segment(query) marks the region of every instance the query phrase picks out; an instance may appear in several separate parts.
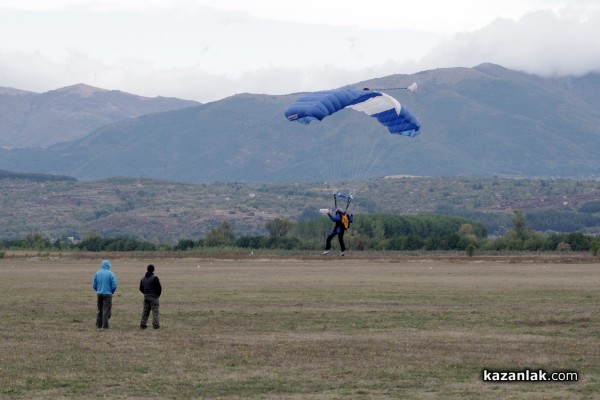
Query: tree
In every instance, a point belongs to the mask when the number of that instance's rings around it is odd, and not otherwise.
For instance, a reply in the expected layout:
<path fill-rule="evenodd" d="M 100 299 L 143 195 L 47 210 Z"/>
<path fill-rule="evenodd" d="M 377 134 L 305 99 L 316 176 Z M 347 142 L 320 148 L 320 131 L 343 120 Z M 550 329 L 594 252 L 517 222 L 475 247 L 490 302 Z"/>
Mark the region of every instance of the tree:
<path fill-rule="evenodd" d="M 525 241 L 529 236 L 532 230 L 530 228 L 522 211 L 516 210 L 514 213 L 512 221 L 513 223 L 513 229 L 516 236 L 519 240 Z"/>
<path fill-rule="evenodd" d="M 475 246 L 473 244 L 469 244 L 466 248 L 466 254 L 470 257 L 472 257 L 474 254 L 475 250 Z"/>
<path fill-rule="evenodd" d="M 213 228 L 207 235 L 203 240 L 203 244 L 208 247 L 220 247 L 233 245 L 235 241 L 235 234 L 232 228 L 228 222 L 224 222 L 217 228 Z"/>
<path fill-rule="evenodd" d="M 265 227 L 269 233 L 269 236 L 274 237 L 285 237 L 293 227 L 293 222 L 287 219 L 275 218 L 274 220 L 268 221 L 265 225 Z"/>
<path fill-rule="evenodd" d="M 503 237 L 489 242 L 487 247 L 491 249 L 500 250 L 500 249 L 519 250 L 529 250 L 534 251 L 541 250 L 545 245 L 545 240 L 542 234 L 536 231 L 530 227 L 524 215 L 521 211 L 515 211 L 513 217 L 513 227 L 507 230 Z"/>
<path fill-rule="evenodd" d="M 598 239 L 593 239 L 590 245 L 590 251 L 593 256 L 597 256 L 599 254 L 600 250 L 600 240 Z"/>
<path fill-rule="evenodd" d="M 88 233 L 85 237 L 77 246 L 81 249 L 89 251 L 100 251 L 104 250 L 104 245 L 103 241 L 100 236 L 95 233 Z"/>
<path fill-rule="evenodd" d="M 174 250 L 179 251 L 183 251 L 191 249 L 195 247 L 195 243 L 193 240 L 189 239 L 182 239 L 174 246 Z"/>
<path fill-rule="evenodd" d="M 473 226 L 468 223 L 463 223 L 460 227 L 457 233 L 459 240 L 457 244 L 458 247 L 467 249 L 471 246 L 474 248 L 480 244 L 477 237 L 474 233 Z"/>
<path fill-rule="evenodd" d="M 568 237 L 568 242 L 571 247 L 573 251 L 588 251 L 590 246 L 591 238 L 583 233 L 581 232 L 573 232 L 568 234 L 567 239 Z"/>
<path fill-rule="evenodd" d="M 40 233 L 36 232 L 34 233 L 30 233 L 26 234 L 25 239 L 26 246 L 29 248 L 47 248 L 51 246 L 50 238 L 49 239 Z"/>

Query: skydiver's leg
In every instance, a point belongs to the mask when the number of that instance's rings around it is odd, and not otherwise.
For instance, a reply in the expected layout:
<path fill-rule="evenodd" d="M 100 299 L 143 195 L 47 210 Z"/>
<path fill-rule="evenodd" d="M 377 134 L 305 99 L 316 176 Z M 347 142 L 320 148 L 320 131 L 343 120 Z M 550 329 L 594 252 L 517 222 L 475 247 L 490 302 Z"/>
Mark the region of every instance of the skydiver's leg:
<path fill-rule="evenodd" d="M 333 230 L 328 236 L 326 240 L 326 245 L 325 250 L 328 251 L 331 249 L 331 242 L 333 238 L 336 234 Z"/>
<path fill-rule="evenodd" d="M 345 251 L 344 236 L 344 232 L 342 229 L 341 231 L 338 235 L 338 238 L 340 245 L 341 252 L 344 253 Z"/>

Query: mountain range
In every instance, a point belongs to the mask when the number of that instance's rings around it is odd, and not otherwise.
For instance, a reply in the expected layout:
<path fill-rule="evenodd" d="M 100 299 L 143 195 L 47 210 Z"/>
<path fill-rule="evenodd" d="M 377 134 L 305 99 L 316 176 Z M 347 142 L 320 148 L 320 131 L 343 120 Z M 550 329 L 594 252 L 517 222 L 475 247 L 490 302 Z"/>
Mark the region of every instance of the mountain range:
<path fill-rule="evenodd" d="M 267 183 L 329 181 L 335 156 L 347 165 L 371 152 L 374 142 L 381 142 L 385 146 L 378 157 L 365 168 L 370 176 L 404 175 L 427 176 L 477 176 L 597 178 L 599 174 L 600 134 L 600 75 L 545 78 L 508 69 L 492 64 L 483 64 L 472 68 L 448 68 L 431 70 L 408 75 L 394 75 L 357 83 L 348 87 L 380 89 L 396 98 L 419 118 L 422 126 L 420 135 L 414 138 L 392 137 L 376 121 L 356 111 L 344 110 L 307 126 L 287 121 L 284 115 L 285 108 L 303 94 L 277 95 L 241 94 L 206 104 L 196 104 L 170 99 L 173 109 L 160 112 L 142 107 L 136 116 L 120 120 L 115 111 L 99 112 L 98 121 L 111 115 L 118 121 L 101 126 L 82 137 L 41 148 L 15 148 L 36 142 L 35 137 L 21 142 L 12 141 L 6 131 L 9 127 L 18 125 L 10 112 L 2 111 L 3 121 L 0 130 L 4 148 L 0 150 L 0 169 L 23 172 L 34 172 L 67 175 L 86 180 L 118 176 L 146 177 L 190 183 L 229 182 Z M 400 89 L 416 81 L 420 89 L 416 94 Z M 74 115 L 83 102 L 81 97 L 71 105 Z M 44 113 L 50 113 L 52 102 L 48 102 Z M 57 141 L 62 139 L 49 133 Z M 6 102 L 0 102 L 3 111 Z"/>
<path fill-rule="evenodd" d="M 118 121 L 151 113 L 169 111 L 200 104 L 193 101 L 162 97 L 152 98 L 139 96 L 115 90 L 106 90 L 83 84 L 79 84 L 43 93 L 37 93 L 9 88 L 0 87 L 0 147 L 10 148 L 45 147 L 58 143 L 81 138 L 98 128 Z"/>

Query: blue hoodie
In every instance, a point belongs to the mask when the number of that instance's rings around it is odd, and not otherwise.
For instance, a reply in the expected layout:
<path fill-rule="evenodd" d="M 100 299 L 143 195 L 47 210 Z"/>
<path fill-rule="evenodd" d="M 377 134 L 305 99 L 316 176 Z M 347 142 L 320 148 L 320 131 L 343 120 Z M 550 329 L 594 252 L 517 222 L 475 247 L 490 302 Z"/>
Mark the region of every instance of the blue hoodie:
<path fill-rule="evenodd" d="M 104 294 L 113 295 L 117 288 L 117 280 L 115 275 L 110 269 L 111 265 L 109 260 L 103 260 L 102 264 L 102 268 L 96 272 L 94 276 L 92 285 L 94 290 L 96 290 L 97 294 Z"/>

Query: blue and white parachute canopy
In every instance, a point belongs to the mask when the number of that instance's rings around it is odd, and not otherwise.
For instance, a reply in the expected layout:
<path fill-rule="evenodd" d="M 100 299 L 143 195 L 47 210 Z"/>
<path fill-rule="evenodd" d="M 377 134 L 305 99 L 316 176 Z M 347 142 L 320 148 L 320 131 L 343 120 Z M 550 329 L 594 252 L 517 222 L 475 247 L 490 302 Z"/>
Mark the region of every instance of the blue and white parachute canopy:
<path fill-rule="evenodd" d="M 384 93 L 371 90 L 347 89 L 337 89 L 310 93 L 298 99 L 286 109 L 285 114 L 288 120 L 308 124 L 314 120 L 320 120 L 338 111 L 347 107 L 363 112 L 379 121 L 382 125 L 386 126 L 390 133 L 411 137 L 417 136 L 420 132 L 420 124 L 418 120 L 406 107 L 401 105 L 396 99 Z"/>

